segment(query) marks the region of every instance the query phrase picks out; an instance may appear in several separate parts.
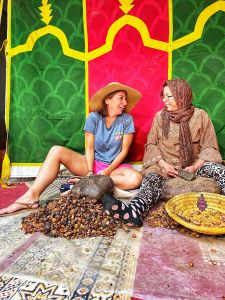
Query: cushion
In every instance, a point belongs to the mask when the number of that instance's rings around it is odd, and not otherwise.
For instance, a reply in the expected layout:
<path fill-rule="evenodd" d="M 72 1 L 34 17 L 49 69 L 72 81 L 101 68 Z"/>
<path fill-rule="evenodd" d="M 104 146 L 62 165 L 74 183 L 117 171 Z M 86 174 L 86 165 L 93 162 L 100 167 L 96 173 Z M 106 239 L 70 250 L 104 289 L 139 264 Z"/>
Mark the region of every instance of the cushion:
<path fill-rule="evenodd" d="M 221 189 L 217 182 L 214 179 L 202 177 L 197 176 L 196 179 L 192 180 L 193 181 L 188 181 L 182 178 L 178 177 L 170 179 L 167 180 L 162 189 L 162 194 L 164 199 L 167 200 L 177 195 L 185 193 L 196 192 L 205 192 L 221 194 Z"/>

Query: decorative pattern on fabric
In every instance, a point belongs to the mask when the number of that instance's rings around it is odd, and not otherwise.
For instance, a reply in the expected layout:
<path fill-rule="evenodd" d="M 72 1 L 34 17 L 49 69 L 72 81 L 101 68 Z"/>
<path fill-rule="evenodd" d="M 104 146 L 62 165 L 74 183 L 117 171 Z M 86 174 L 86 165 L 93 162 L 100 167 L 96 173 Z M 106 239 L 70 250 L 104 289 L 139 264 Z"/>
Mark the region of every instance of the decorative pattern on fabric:
<path fill-rule="evenodd" d="M 223 196 L 224 194 L 225 196 L 225 168 L 224 166 L 220 164 L 213 163 L 207 162 L 209 163 L 206 163 L 198 170 L 197 175 L 203 177 L 212 178 L 217 181 L 217 182 L 221 188 Z"/>
<path fill-rule="evenodd" d="M 12 57 L 11 80 L 10 111 L 9 152 L 10 158 L 12 162 L 42 162 L 51 146 L 56 144 L 61 145 L 83 152 L 84 148 L 84 141 L 83 128 L 85 120 L 85 90 L 84 81 L 85 75 L 84 62 L 65 56 L 62 50 L 63 43 L 59 39 L 52 35 L 46 35 L 36 41 L 33 50 Z M 74 0 L 59 3 L 51 0 L 52 12 L 49 11 L 52 29 L 60 29 L 69 36 L 67 41 L 71 47 L 84 51 L 82 0 Z M 47 20 L 41 16 L 38 7 L 37 1 L 24 0 L 22 6 L 20 1 L 12 1 L 12 47 L 24 44 L 33 30 L 43 29 Z M 38 32 L 35 32 L 33 38 L 38 38 Z M 43 4 L 41 10 L 48 10 Z M 27 16 L 23 18 L 20 16 Z"/>
<path fill-rule="evenodd" d="M 11 163 L 24 163 L 41 162 L 52 144 L 59 144 L 72 148 L 80 152 L 84 151 L 84 139 L 82 130 L 88 103 L 88 97 L 105 84 L 117 80 L 140 90 L 144 96 L 132 112 L 137 130 L 129 158 L 134 161 L 143 159 L 143 145 L 155 114 L 162 106 L 159 96 L 161 85 L 168 77 L 168 69 L 173 68 L 172 77 L 182 77 L 188 80 L 194 91 L 194 104 L 207 110 L 212 118 L 218 138 L 221 152 L 225 158 L 224 129 L 224 90 L 223 86 L 224 62 L 224 17 L 225 1 L 203 1 L 197 5 L 195 0 L 187 0 L 184 4 L 179 0 L 173 1 L 173 13 L 169 1 L 144 0 L 127 5 L 127 1 L 88 1 L 74 0 L 64 1 L 48 0 L 38 3 L 34 0 L 19 1 L 9 0 L 12 13 L 8 19 L 12 21 L 10 32 L 11 42 L 8 46 L 9 71 L 10 99 L 8 94 L 6 118 L 7 130 L 10 126 L 9 151 Z M 168 27 L 172 22 L 173 17 L 174 29 L 172 38 Z M 183 18 L 184 9 L 189 18 Z"/>
<path fill-rule="evenodd" d="M 173 0 L 173 17 L 174 21 L 173 32 L 174 39 L 179 38 L 184 35 L 192 33 L 201 14 L 204 13 L 205 18 L 206 17 L 211 19 L 205 23 L 204 28 L 196 27 L 196 35 L 202 33 L 200 38 L 180 48 L 173 51 L 173 59 L 172 78 L 179 77 L 187 79 L 193 90 L 193 105 L 197 107 L 202 108 L 207 111 L 214 125 L 217 136 L 220 149 L 223 159 L 225 158 L 225 117 L 225 92 L 224 87 L 225 53 L 225 45 L 224 41 L 225 29 L 225 24 L 224 11 L 218 11 L 212 15 L 213 11 L 217 4 L 220 5 L 218 1 L 200 1 L 197 6 L 196 0 L 188 0 L 184 2 L 177 0 Z M 190 16 L 187 20 L 184 16 L 183 11 Z M 210 5 L 213 5 L 212 9 Z"/>
<path fill-rule="evenodd" d="M 162 188 L 167 179 L 158 174 L 154 173 L 150 173 L 145 176 L 139 191 L 131 202 L 130 204 L 137 207 L 137 203 L 139 207 L 143 206 L 143 201 L 146 205 L 144 210 L 147 210 L 155 204 L 158 200 L 162 200 Z M 203 177 L 211 178 L 217 181 L 220 186 L 222 190 L 222 194 L 225 194 L 225 168 L 223 165 L 214 163 L 206 163 L 198 170 L 197 175 Z"/>
<path fill-rule="evenodd" d="M 75 299 L 75 297 L 86 299 L 100 299 L 103 292 L 107 294 L 107 299 L 113 299 L 119 295 L 123 296 L 123 300 L 127 300 L 131 297 L 142 232 L 142 230 L 135 232 L 136 239 L 132 238 L 133 231 L 127 232 L 119 230 L 113 239 L 103 237 L 99 237 L 87 239 L 69 240 L 61 238 L 51 238 L 42 234 L 38 233 L 31 235 L 26 235 L 19 229 L 20 225 L 21 219 L 25 214 L 18 216 L 0 218 L 0 237 L 1 241 L 0 256 L 0 294 L 9 297 L 5 299 L 16 299 L 21 294 L 35 298 L 40 298 L 45 295 L 49 295 L 48 299 Z"/>
<path fill-rule="evenodd" d="M 143 205 L 142 201 L 144 201 L 145 205 L 145 210 L 147 210 L 155 204 L 158 200 L 162 199 L 162 189 L 164 182 L 165 184 L 166 179 L 160 175 L 155 173 L 150 173 L 145 176 L 140 188 L 138 192 L 133 200 L 131 200 L 131 205 L 133 204 L 134 206 L 138 204 Z"/>

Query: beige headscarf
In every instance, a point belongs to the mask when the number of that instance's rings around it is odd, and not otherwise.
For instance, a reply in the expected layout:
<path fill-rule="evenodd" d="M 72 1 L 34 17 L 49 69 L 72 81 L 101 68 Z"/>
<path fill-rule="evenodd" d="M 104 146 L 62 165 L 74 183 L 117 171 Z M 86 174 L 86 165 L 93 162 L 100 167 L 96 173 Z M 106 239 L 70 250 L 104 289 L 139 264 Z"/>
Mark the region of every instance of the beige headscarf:
<path fill-rule="evenodd" d="M 194 108 L 192 105 L 192 90 L 188 83 L 183 79 L 175 79 L 171 80 L 166 80 L 162 87 L 168 86 L 177 104 L 178 110 L 174 111 L 168 111 L 164 108 L 161 115 L 162 117 L 162 124 L 163 136 L 168 139 L 168 135 L 170 128 L 170 121 L 177 123 L 180 123 L 179 140 L 180 146 L 180 150 L 179 148 L 180 153 L 181 167 L 184 168 L 193 164 L 194 160 L 194 156 L 193 151 L 191 134 L 189 124 L 189 120 L 192 116 L 194 112 Z"/>

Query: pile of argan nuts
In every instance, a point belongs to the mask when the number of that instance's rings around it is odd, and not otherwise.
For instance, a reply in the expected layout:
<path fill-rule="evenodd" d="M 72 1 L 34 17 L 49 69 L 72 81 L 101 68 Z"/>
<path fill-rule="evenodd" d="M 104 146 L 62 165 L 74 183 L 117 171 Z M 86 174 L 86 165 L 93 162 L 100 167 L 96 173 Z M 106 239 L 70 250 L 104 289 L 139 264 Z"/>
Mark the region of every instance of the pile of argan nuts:
<path fill-rule="evenodd" d="M 63 195 L 58 199 L 52 201 L 22 219 L 22 229 L 27 233 L 41 232 L 52 237 L 63 237 L 69 239 L 76 239 L 100 236 L 111 237 L 115 236 L 117 229 L 121 226 L 121 222 L 112 218 L 105 213 L 101 204 L 97 203 L 96 199 L 91 199 L 83 197 L 79 199 L 75 198 L 70 190 L 66 195 Z"/>
<path fill-rule="evenodd" d="M 58 199 L 51 201 L 44 206 L 40 207 L 37 211 L 30 214 L 22 219 L 22 228 L 26 234 L 27 233 L 41 232 L 52 237 L 63 237 L 69 239 L 74 239 L 102 236 L 109 237 L 114 237 L 118 228 L 125 229 L 120 220 L 116 220 L 109 216 L 105 213 L 101 203 L 98 203 L 97 199 L 92 199 L 85 197 L 78 199 L 74 197 L 71 191 L 64 195 L 63 195 Z M 202 235 L 186 228 L 174 221 L 167 213 L 165 209 L 165 202 L 162 202 L 156 207 L 144 214 L 144 222 L 148 224 L 151 227 L 160 227 L 174 229 L 180 232 L 180 233 L 197 237 Z"/>
<path fill-rule="evenodd" d="M 165 206 L 165 202 L 158 203 L 158 205 L 155 209 L 153 206 L 153 209 L 146 213 L 144 217 L 144 221 L 150 226 L 148 227 L 160 227 L 172 229 L 176 230 L 183 234 L 190 235 L 196 237 L 200 237 L 201 235 L 202 234 L 193 231 L 184 227 L 171 218 L 166 211 Z"/>

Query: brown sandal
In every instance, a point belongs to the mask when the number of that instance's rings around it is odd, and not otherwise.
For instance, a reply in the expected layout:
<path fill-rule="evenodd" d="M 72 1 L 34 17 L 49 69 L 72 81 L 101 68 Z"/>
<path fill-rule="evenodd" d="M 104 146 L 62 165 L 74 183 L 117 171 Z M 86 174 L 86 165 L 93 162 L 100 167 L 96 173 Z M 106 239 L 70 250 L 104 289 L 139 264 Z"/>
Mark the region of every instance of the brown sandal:
<path fill-rule="evenodd" d="M 17 201 L 19 202 L 15 201 L 15 202 L 11 204 L 17 204 L 22 206 L 25 208 L 22 208 L 10 213 L 1 214 L 0 217 L 4 217 L 18 214 L 25 212 L 27 212 L 33 210 L 37 210 L 39 207 L 39 202 L 38 200 L 32 203 L 24 203 Z M 38 204 L 38 206 L 37 207 L 33 207 L 36 206 L 36 205 Z"/>

